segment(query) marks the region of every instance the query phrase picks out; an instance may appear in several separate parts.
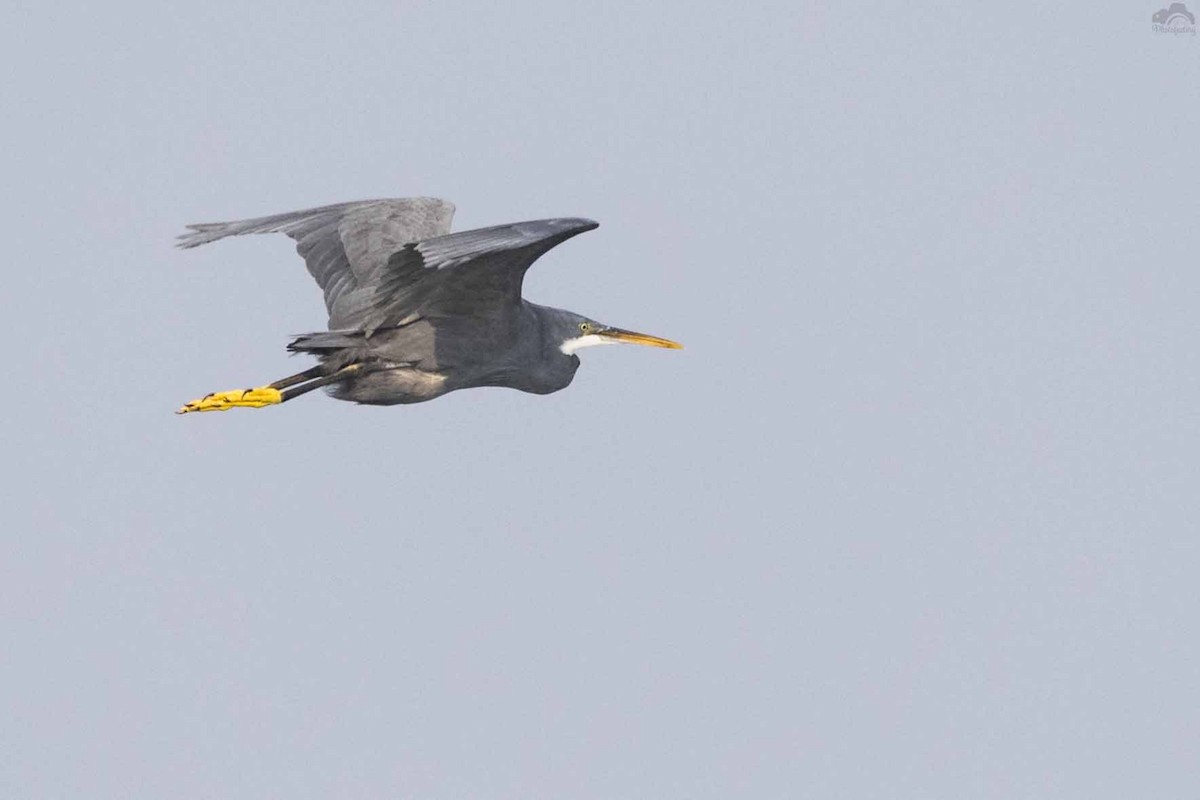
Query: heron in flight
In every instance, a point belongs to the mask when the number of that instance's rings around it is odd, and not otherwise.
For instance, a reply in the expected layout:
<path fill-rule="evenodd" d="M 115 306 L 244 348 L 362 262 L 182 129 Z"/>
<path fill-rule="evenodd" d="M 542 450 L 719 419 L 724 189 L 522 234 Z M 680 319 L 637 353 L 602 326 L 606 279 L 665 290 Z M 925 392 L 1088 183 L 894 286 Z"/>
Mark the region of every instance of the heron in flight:
<path fill-rule="evenodd" d="M 323 386 L 337 399 L 379 405 L 422 402 L 468 387 L 501 386 L 538 394 L 556 392 L 570 384 L 580 363 L 577 350 L 598 344 L 628 343 L 680 349 L 676 342 L 607 325 L 572 312 L 528 302 L 520 296 L 525 272 L 544 253 L 575 235 L 599 227 L 595 221 L 579 218 L 537 220 L 450 233 L 454 205 L 433 197 L 352 202 L 242 221 L 190 225 L 177 246 L 191 248 L 230 236 L 279 232 L 290 236 L 324 294 L 330 329 L 298 336 L 288 346 L 289 352 L 313 354 L 320 362 L 312 368 L 261 387 L 214 393 L 184 405 L 178 413 L 254 408 L 282 403 Z"/>

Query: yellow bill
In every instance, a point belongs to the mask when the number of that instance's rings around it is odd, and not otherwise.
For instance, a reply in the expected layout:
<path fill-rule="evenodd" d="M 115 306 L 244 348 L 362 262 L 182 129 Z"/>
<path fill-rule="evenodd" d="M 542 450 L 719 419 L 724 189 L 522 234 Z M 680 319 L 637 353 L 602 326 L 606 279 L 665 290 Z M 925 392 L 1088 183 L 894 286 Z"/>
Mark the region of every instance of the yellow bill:
<path fill-rule="evenodd" d="M 683 349 L 683 345 L 672 340 L 637 332 L 616 328 L 607 328 L 597 334 L 602 338 L 610 341 L 672 349 Z"/>

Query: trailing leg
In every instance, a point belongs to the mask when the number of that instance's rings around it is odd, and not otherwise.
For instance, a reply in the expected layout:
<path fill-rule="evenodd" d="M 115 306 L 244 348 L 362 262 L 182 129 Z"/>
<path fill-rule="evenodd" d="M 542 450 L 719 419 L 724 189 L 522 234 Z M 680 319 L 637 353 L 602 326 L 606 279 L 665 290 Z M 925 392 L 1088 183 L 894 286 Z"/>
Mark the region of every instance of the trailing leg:
<path fill-rule="evenodd" d="M 341 380 L 354 374 L 348 367 L 331 374 L 330 367 L 319 365 L 301 373 L 283 378 L 266 386 L 214 393 L 186 404 L 175 413 L 182 414 L 209 411 L 224 411 L 237 407 L 258 408 L 281 403 L 319 387 Z"/>

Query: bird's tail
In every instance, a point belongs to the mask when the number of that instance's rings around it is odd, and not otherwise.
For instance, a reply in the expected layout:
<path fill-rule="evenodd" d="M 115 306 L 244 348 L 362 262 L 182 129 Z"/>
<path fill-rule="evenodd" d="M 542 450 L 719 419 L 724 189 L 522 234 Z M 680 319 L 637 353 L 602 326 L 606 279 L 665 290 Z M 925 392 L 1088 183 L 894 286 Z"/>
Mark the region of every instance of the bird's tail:
<path fill-rule="evenodd" d="M 317 355 L 325 354 L 331 351 L 363 347 L 365 342 L 364 332 L 357 330 L 331 330 L 302 334 L 293 339 L 286 348 L 290 351 L 296 353 L 302 352 Z"/>
<path fill-rule="evenodd" d="M 334 369 L 339 369 L 354 363 L 366 362 L 371 359 L 365 332 L 361 330 L 330 330 L 303 334 L 296 337 L 288 344 L 287 349 L 293 353 L 306 353 L 318 357 L 323 364 Z"/>

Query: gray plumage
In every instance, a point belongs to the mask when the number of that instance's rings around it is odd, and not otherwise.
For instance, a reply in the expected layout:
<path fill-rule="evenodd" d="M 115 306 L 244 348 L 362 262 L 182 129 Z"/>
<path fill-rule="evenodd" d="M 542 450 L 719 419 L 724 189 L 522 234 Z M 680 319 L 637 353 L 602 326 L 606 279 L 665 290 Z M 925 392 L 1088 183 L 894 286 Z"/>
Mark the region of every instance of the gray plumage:
<path fill-rule="evenodd" d="M 598 222 L 580 218 L 545 219 L 450 233 L 454 205 L 432 197 L 352 202 L 240 221 L 192 225 L 177 245 L 187 249 L 235 235 L 279 232 L 290 236 L 324 294 L 330 330 L 298 336 L 288 350 L 316 355 L 322 367 L 271 385 L 289 387 L 307 380 L 307 385 L 283 391 L 283 399 L 326 385 L 335 397 L 361 403 L 384 404 L 420 402 L 456 389 L 477 386 L 504 386 L 534 393 L 550 393 L 570 384 L 580 361 L 567 341 L 579 346 L 617 340 L 671 347 L 675 343 L 606 326 L 571 312 L 532 304 L 520 297 L 524 274 L 532 263 L 551 248 L 580 233 L 597 228 Z"/>

